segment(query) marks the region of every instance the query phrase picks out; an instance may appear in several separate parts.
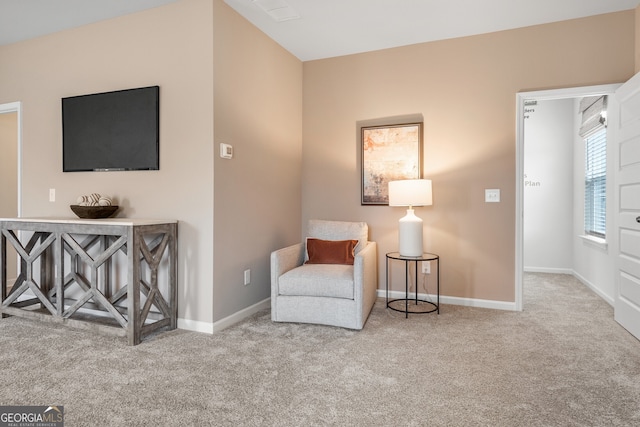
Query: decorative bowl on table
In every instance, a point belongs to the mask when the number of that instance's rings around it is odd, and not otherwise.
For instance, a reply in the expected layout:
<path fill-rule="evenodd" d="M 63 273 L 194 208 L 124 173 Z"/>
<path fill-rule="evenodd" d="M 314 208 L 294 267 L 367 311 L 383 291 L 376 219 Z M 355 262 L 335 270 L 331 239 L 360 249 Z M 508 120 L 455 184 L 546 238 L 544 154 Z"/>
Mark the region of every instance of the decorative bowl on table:
<path fill-rule="evenodd" d="M 92 206 L 70 205 L 71 210 L 80 218 L 85 219 L 96 219 L 109 218 L 118 210 L 119 206 L 115 205 L 103 206 Z"/>

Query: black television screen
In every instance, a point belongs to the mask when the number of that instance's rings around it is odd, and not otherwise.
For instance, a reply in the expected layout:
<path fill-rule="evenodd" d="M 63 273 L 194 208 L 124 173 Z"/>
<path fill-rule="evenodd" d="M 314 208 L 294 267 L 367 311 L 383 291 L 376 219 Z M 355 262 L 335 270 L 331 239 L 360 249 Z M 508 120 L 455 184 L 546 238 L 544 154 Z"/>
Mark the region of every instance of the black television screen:
<path fill-rule="evenodd" d="M 159 170 L 159 86 L 148 87 L 62 98 L 63 158 L 63 172 L 87 171 Z"/>

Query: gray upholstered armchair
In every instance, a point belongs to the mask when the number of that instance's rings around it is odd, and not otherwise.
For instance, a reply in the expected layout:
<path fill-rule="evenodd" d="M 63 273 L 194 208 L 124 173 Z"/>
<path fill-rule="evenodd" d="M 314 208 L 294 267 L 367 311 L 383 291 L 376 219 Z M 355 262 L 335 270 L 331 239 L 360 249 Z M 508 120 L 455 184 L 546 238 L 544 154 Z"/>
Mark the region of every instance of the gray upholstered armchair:
<path fill-rule="evenodd" d="M 307 238 L 304 243 L 300 243 L 272 252 L 271 257 L 271 305 L 273 321 L 323 324 L 353 329 L 362 329 L 376 300 L 377 294 L 377 243 L 368 241 L 368 225 L 363 222 L 353 222 L 310 220 L 307 229 Z M 350 251 L 352 265 L 341 261 Z M 313 263 L 316 259 L 326 256 L 330 258 Z M 332 258 L 338 259 L 337 263 L 330 263 Z"/>

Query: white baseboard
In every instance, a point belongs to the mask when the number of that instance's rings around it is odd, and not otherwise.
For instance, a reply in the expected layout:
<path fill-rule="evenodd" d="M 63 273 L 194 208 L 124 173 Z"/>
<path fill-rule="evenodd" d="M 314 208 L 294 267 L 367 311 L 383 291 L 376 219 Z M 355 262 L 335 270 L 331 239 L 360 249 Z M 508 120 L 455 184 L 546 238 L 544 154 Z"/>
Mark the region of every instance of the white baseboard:
<path fill-rule="evenodd" d="M 245 319 L 246 318 L 260 311 L 270 307 L 271 299 L 267 297 L 267 299 L 246 308 L 229 316 L 218 321 L 213 323 L 213 331 L 214 333 L 222 330 Z"/>
<path fill-rule="evenodd" d="M 615 303 L 614 299 L 609 296 L 605 294 L 589 281 L 585 278 L 573 270 L 573 276 L 583 284 L 590 289 L 611 306 L 613 307 Z"/>
<path fill-rule="evenodd" d="M 211 334 L 218 332 L 243 320 L 259 311 L 266 309 L 270 307 L 270 297 L 262 301 L 244 309 L 214 323 L 178 318 L 178 328 L 181 329 Z M 511 302 L 469 298 L 454 297 L 441 295 L 440 300 L 441 304 L 493 309 L 509 311 L 517 311 L 515 302 Z M 613 299 L 603 293 L 587 280 L 574 271 L 566 269 L 532 268 L 525 268 L 525 272 L 533 272 L 563 274 L 570 274 L 572 275 L 612 306 L 614 305 Z M 389 297 L 393 299 L 405 297 L 405 293 L 401 291 L 389 291 Z M 422 299 L 435 301 L 435 296 L 430 294 L 428 295 L 419 293 L 418 297 Z M 386 298 L 386 290 L 377 289 L 377 296 L 380 298 Z M 414 293 L 410 293 L 408 297 L 413 297 Z"/>
<path fill-rule="evenodd" d="M 493 309 L 509 311 L 516 311 L 516 302 L 501 301 L 480 299 L 470 298 L 452 297 L 448 296 L 441 296 L 440 299 L 441 303 L 446 304 L 465 306 L 472 307 Z"/>
<path fill-rule="evenodd" d="M 254 314 L 270 307 L 270 297 L 262 301 L 244 309 L 214 323 L 204 322 L 178 318 L 178 328 L 191 331 L 212 334 L 233 325 Z M 440 295 L 440 303 L 444 304 L 483 308 L 496 309 L 508 311 L 515 311 L 515 302 L 509 302 L 467 298 L 453 297 Z M 400 291 L 389 291 L 389 298 L 404 298 L 405 293 Z M 435 295 L 418 294 L 420 299 L 435 300 Z M 378 289 L 377 292 L 378 297 L 382 298 L 386 298 L 386 291 Z M 410 293 L 410 297 L 414 295 Z"/>
<path fill-rule="evenodd" d="M 270 307 L 270 298 L 266 299 L 218 321 L 212 323 L 178 318 L 178 328 L 181 329 L 211 334 L 218 332 L 243 320 L 248 317 L 260 311 Z"/>
<path fill-rule="evenodd" d="M 524 267 L 524 272 L 537 273 L 541 273 L 562 274 L 566 274 L 573 275 L 573 270 L 569 268 L 556 268 L 536 267 Z"/>
<path fill-rule="evenodd" d="M 205 333 L 209 334 L 213 334 L 213 323 L 208 322 L 198 321 L 188 319 L 178 318 L 178 322 L 177 325 L 178 329 L 189 330 L 189 331 Z"/>
<path fill-rule="evenodd" d="M 495 309 L 510 311 L 516 311 L 516 306 L 515 302 L 510 302 L 489 300 L 457 297 L 446 296 L 440 295 L 440 303 L 444 304 L 466 306 L 471 307 Z M 405 298 L 405 293 L 401 291 L 389 291 L 389 297 L 394 299 L 399 298 Z M 418 295 L 419 299 L 431 300 L 435 301 L 436 297 L 430 294 L 428 295 L 419 293 Z M 382 298 L 386 298 L 386 290 L 382 290 L 378 289 L 378 297 Z M 410 298 L 414 296 L 414 293 L 409 293 Z"/>
<path fill-rule="evenodd" d="M 570 269 L 544 268 L 529 267 L 525 267 L 524 272 L 541 273 L 564 274 L 568 274 L 574 277 L 590 289 L 610 305 L 614 307 L 614 299 L 611 297 L 605 294 L 592 283 L 574 270 Z"/>

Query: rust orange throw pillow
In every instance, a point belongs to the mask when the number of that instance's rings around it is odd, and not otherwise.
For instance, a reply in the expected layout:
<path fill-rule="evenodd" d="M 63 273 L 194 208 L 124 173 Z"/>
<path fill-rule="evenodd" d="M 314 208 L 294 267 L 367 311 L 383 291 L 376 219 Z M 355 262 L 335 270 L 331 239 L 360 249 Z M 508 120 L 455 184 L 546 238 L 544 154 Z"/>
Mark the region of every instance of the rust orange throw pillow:
<path fill-rule="evenodd" d="M 354 265 L 354 253 L 358 240 L 352 240 L 336 241 L 324 240 L 313 238 L 307 238 L 307 247 L 308 259 L 307 264 L 339 264 Z"/>

